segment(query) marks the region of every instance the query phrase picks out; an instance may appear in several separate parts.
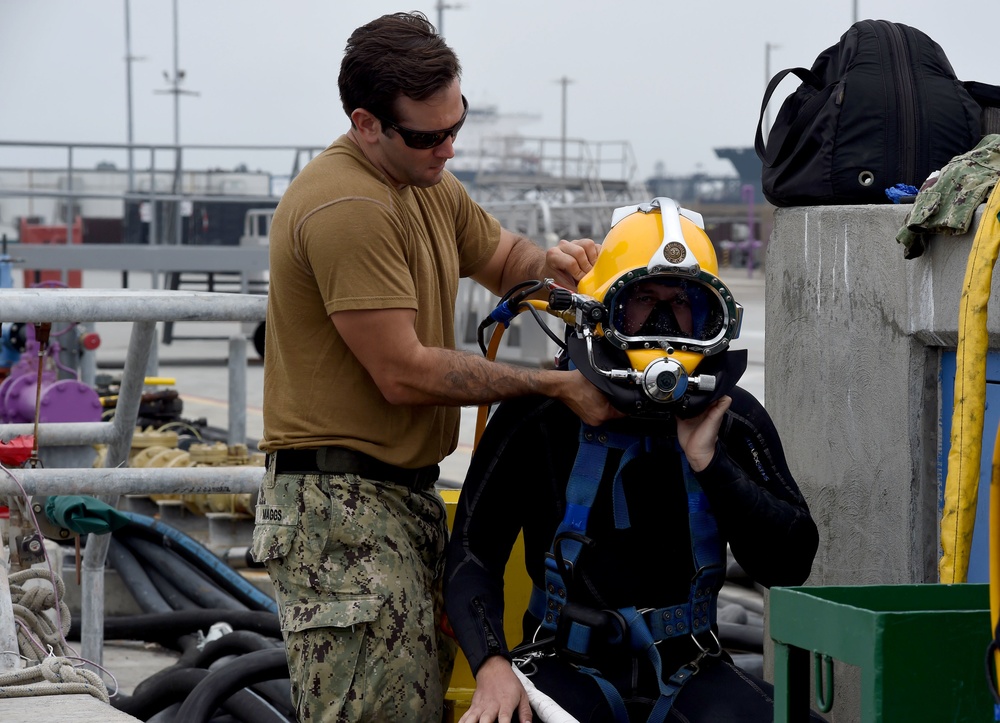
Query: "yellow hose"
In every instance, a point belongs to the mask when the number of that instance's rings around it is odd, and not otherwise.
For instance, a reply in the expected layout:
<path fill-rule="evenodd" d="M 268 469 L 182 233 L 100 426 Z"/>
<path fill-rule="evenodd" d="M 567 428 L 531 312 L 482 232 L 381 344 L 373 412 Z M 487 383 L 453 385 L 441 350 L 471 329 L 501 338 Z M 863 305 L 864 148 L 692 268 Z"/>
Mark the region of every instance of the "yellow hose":
<path fill-rule="evenodd" d="M 939 578 L 942 583 L 966 582 L 978 495 L 978 484 L 984 423 L 986 380 L 986 357 L 988 349 L 987 310 L 991 290 L 993 269 L 1000 251 L 1000 222 L 997 217 L 1000 206 L 1000 184 L 996 184 L 991 193 L 970 253 L 960 302 L 954 400 L 950 447 L 941 524 L 941 542 L 942 554 L 939 564 Z"/>

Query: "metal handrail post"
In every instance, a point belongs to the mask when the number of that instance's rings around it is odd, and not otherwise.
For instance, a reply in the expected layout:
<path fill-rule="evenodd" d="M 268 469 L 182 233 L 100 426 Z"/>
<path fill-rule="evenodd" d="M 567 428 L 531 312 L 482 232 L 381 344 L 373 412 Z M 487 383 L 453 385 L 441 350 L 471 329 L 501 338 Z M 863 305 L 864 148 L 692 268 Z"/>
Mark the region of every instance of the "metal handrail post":
<path fill-rule="evenodd" d="M 247 341 L 246 337 L 241 335 L 234 335 L 229 340 L 228 379 L 228 444 L 232 446 L 245 444 L 247 435 L 246 429 L 247 365 L 246 355 Z"/>
<path fill-rule="evenodd" d="M 174 194 L 180 196 L 174 203 L 174 234 L 173 244 L 180 246 L 183 242 L 183 218 L 182 213 L 184 201 L 183 165 L 182 152 L 181 147 L 177 146 L 175 151 L 176 155 L 175 164 Z"/>
<path fill-rule="evenodd" d="M 107 553 L 110 543 L 110 535 L 90 534 L 83 555 L 81 583 L 81 654 L 84 660 L 93 662 L 98 666 L 103 665 L 104 625 L 104 570 Z M 93 665 L 87 665 L 90 669 L 99 674 L 101 670 Z"/>
<path fill-rule="evenodd" d="M 542 219 L 542 230 L 546 247 L 554 245 L 551 239 L 555 234 L 552 218 L 552 212 L 549 203 L 543 200 L 537 200 L 536 204 Z M 556 242 L 559 240 L 556 237 Z"/>
<path fill-rule="evenodd" d="M 150 148 L 150 181 L 149 196 L 150 210 L 149 233 L 148 242 L 150 246 L 158 244 L 158 233 L 156 187 L 156 168 L 155 164 L 156 148 Z M 151 278 L 151 286 L 154 290 L 159 288 L 158 280 L 159 270 L 153 270 L 150 272 Z"/>
<path fill-rule="evenodd" d="M 67 177 L 67 195 L 66 199 L 67 205 L 67 245 L 73 244 L 73 226 L 75 219 L 73 211 L 74 207 L 73 184 L 73 145 L 67 146 L 67 162 L 68 166 Z M 65 282 L 67 279 L 67 274 L 63 273 L 61 279 Z"/>
<path fill-rule="evenodd" d="M 9 587 L 8 569 L 5 563 L 0 558 L 0 673 L 19 669 L 21 661 L 18 655 L 19 645 L 16 633 L 16 620 L 14 615 L 12 598 Z M 3 540 L 0 538 L 0 553 L 3 549 Z"/>
<path fill-rule="evenodd" d="M 80 381 L 85 384 L 91 386 L 95 386 L 97 370 L 96 354 L 94 350 L 81 348 L 79 367 L 80 373 Z M 96 329 L 94 322 L 85 322 L 82 325 L 86 333 L 94 333 Z"/>
<path fill-rule="evenodd" d="M 149 321 L 134 322 L 125 363 L 113 422 L 115 434 L 108 445 L 105 466 L 115 468 L 127 464 L 139 408 L 149 353 L 155 335 L 156 323 Z M 84 553 L 81 598 L 81 645 L 83 658 L 100 666 L 103 662 L 104 626 L 104 569 L 111 535 L 90 535 Z M 119 495 L 99 495 L 99 499 L 114 507 L 118 507 Z M 101 672 L 95 667 L 94 672 Z"/>
<path fill-rule="evenodd" d="M 156 321 L 136 321 L 133 326 L 126 357 L 114 415 L 112 422 L 116 432 L 108 447 L 105 467 L 117 467 L 127 463 L 130 451 L 144 385 L 146 364 L 155 335 Z"/>

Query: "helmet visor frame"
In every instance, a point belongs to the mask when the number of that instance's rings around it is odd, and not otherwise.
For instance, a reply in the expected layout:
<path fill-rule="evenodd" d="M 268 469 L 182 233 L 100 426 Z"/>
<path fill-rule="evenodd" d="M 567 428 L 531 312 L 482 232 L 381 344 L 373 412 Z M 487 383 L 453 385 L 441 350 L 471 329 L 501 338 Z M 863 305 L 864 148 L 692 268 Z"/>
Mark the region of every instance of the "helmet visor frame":
<path fill-rule="evenodd" d="M 726 349 L 731 341 L 739 336 L 743 310 L 719 278 L 702 270 L 696 275 L 666 274 L 650 274 L 642 268 L 624 275 L 609 288 L 604 301 L 609 313 L 605 331 L 606 338 L 621 349 L 654 348 L 671 348 L 709 355 Z"/>

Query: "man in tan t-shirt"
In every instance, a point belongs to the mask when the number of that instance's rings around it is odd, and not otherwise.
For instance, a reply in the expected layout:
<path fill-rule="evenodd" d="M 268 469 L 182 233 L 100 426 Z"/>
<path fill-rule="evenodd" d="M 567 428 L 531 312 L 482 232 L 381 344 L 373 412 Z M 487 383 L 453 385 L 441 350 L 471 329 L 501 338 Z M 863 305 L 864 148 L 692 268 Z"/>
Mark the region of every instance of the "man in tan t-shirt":
<path fill-rule="evenodd" d="M 454 311 L 459 278 L 468 275 L 498 296 L 521 281 L 550 277 L 571 288 L 592 266 L 599 248 L 590 240 L 565 242 L 548 251 L 506 230 L 471 199 L 445 166 L 469 107 L 460 89 L 460 62 L 421 13 L 379 17 L 350 36 L 338 83 L 351 129 L 305 167 L 290 185 L 274 214 L 270 239 L 270 284 L 265 349 L 263 450 L 270 454 L 258 505 L 253 555 L 266 564 L 276 590 L 292 681 L 293 700 L 300 720 L 440 720 L 454 647 L 440 632 L 443 551 L 448 532 L 443 504 L 433 488 L 440 461 L 457 446 L 460 408 L 533 393 L 558 398 L 590 425 L 619 415 L 603 395 L 576 371 L 524 369 L 455 350 Z"/>

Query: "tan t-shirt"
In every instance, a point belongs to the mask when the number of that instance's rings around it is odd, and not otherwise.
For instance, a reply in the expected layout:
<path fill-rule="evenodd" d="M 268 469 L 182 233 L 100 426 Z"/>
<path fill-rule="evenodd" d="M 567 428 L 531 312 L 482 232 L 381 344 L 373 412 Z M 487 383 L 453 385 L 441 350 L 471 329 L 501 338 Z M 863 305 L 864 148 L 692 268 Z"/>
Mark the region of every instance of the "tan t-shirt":
<path fill-rule="evenodd" d="M 459 278 L 481 269 L 498 248 L 500 223 L 473 202 L 460 182 L 450 172 L 434 187 L 396 190 L 345 135 L 309 163 L 288 188 L 275 212 L 270 233 L 270 263 L 264 375 L 264 435 L 260 446 L 264 451 L 333 445 L 355 449 L 391 464 L 410 468 L 438 463 L 457 446 L 460 409 L 453 407 L 390 405 L 338 334 L 328 315 L 343 310 L 402 308 L 416 309 L 415 332 L 425 346 L 454 348 L 454 312 Z M 392 348 L 393 339 L 383 339 L 386 349 Z"/>

